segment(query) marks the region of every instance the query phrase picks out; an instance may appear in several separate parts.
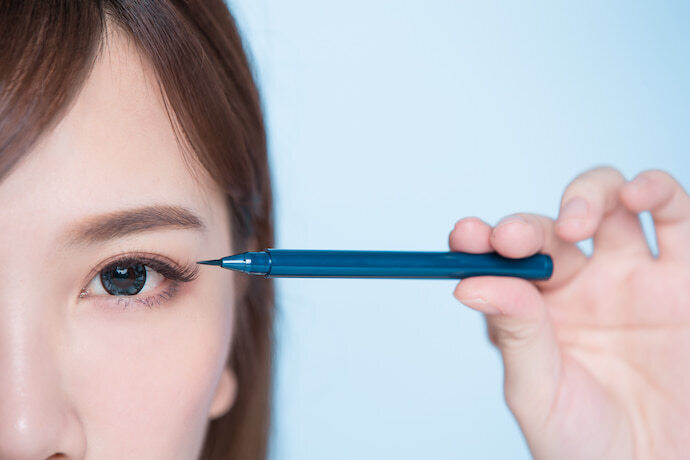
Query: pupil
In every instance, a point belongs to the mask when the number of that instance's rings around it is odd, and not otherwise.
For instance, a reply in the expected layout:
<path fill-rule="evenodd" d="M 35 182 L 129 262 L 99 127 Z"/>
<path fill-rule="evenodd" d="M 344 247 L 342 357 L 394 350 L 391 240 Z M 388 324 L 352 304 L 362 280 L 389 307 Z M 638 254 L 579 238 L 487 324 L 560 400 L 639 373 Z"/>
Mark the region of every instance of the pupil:
<path fill-rule="evenodd" d="M 104 288 L 110 295 L 134 295 L 142 289 L 146 281 L 146 270 L 143 264 L 134 263 L 127 266 L 118 265 L 101 272 L 101 281 Z"/>
<path fill-rule="evenodd" d="M 114 271 L 113 284 L 119 288 L 126 288 L 130 287 L 133 283 L 134 279 L 134 271 L 126 268 L 117 267 Z"/>

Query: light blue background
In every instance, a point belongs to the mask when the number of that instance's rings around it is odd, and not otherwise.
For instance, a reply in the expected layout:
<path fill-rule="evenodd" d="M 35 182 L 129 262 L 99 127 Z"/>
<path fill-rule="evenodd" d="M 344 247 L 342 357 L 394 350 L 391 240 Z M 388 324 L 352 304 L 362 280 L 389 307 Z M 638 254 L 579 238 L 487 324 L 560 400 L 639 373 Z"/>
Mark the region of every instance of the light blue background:
<path fill-rule="evenodd" d="M 520 211 L 556 216 L 563 188 L 579 173 L 596 165 L 612 164 L 630 178 L 646 168 L 665 168 L 690 190 L 690 8 L 688 2 L 495 2 L 351 0 L 347 2 L 293 0 L 230 0 L 252 53 L 266 108 L 276 201 L 277 247 L 309 249 L 448 250 L 447 237 L 457 219 L 475 214 L 493 225 L 504 215 Z M 453 299 L 454 281 L 278 279 L 276 391 L 271 459 L 526 459 L 530 453 L 502 396 L 502 360 L 487 340 L 483 317 Z"/>

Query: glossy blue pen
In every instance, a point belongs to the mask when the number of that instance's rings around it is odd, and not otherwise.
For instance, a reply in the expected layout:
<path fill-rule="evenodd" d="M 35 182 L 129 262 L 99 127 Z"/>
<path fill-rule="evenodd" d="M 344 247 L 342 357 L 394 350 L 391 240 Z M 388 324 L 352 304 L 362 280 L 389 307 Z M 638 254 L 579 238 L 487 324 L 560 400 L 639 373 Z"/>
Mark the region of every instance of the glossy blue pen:
<path fill-rule="evenodd" d="M 551 277 L 553 270 L 553 260 L 548 254 L 538 254 L 525 258 L 516 259 L 503 257 L 494 252 L 478 254 L 455 252 L 387 251 L 266 249 L 258 252 L 247 252 L 214 260 L 201 261 L 196 263 L 217 266 L 227 269 L 270 278 L 296 277 L 301 278 L 372 278 L 405 279 L 458 279 L 484 275 L 516 277 L 533 280 L 545 280 Z"/>

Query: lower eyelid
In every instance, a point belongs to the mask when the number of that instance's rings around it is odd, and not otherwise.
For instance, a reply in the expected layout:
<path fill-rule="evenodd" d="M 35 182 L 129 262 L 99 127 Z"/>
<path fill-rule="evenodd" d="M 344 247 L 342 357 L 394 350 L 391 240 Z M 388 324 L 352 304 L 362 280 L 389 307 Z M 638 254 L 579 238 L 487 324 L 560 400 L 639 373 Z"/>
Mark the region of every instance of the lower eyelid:
<path fill-rule="evenodd" d="M 173 298 L 177 292 L 179 287 L 179 282 L 168 280 L 168 285 L 162 292 L 155 294 L 142 297 L 133 296 L 127 300 L 150 308 L 161 305 Z"/>
<path fill-rule="evenodd" d="M 161 306 L 165 303 L 173 299 L 179 290 L 180 284 L 178 281 L 166 280 L 168 284 L 162 292 L 156 294 L 140 296 L 125 296 L 103 295 L 99 295 L 99 301 L 110 303 L 122 308 L 124 310 L 130 308 L 135 304 L 143 307 L 152 308 Z"/>

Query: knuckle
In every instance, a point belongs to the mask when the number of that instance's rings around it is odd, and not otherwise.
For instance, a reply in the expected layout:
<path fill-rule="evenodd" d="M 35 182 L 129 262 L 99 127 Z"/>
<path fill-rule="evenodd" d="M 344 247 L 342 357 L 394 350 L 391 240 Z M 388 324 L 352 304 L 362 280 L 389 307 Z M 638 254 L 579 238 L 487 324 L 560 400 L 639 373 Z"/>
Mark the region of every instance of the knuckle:
<path fill-rule="evenodd" d="M 584 199 L 592 206 L 599 209 L 610 209 L 614 207 L 618 199 L 618 194 L 625 184 L 626 180 L 622 173 L 614 167 L 608 166 L 601 166 L 582 173 L 573 180 L 566 189 L 562 196 L 560 206 L 562 207 L 573 198 L 580 197 Z"/>
<path fill-rule="evenodd" d="M 678 181 L 668 172 L 663 170 L 657 169 L 650 169 L 646 170 L 639 174 L 639 176 L 642 176 L 651 181 L 658 182 L 669 182 L 674 184 L 678 184 Z"/>
<path fill-rule="evenodd" d="M 605 176 L 611 178 L 616 178 L 624 180 L 624 176 L 618 169 L 611 165 L 605 165 L 593 169 L 592 171 L 596 171 L 597 173 Z"/>
<path fill-rule="evenodd" d="M 611 188 L 616 188 L 620 187 L 625 184 L 626 180 L 624 176 L 620 171 L 615 168 L 607 166 L 592 171 L 592 178 L 597 184 L 601 184 L 601 186 Z"/>
<path fill-rule="evenodd" d="M 554 231 L 555 221 L 552 217 L 540 214 L 531 214 L 530 218 L 537 230 L 540 234 L 545 235 L 550 232 Z"/>
<path fill-rule="evenodd" d="M 571 185 L 580 184 L 588 188 L 593 188 L 598 189 L 610 187 L 622 186 L 626 181 L 622 173 L 617 169 L 611 166 L 601 166 L 586 171 L 577 176 L 571 183 Z"/>
<path fill-rule="evenodd" d="M 674 202 L 686 203 L 686 207 L 690 203 L 690 196 L 687 191 L 680 182 L 675 179 L 669 172 L 657 169 L 653 169 L 644 171 L 637 176 L 647 181 L 646 190 L 657 197 L 656 207 Z"/>

